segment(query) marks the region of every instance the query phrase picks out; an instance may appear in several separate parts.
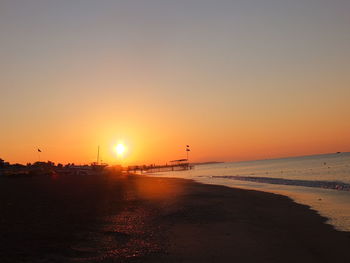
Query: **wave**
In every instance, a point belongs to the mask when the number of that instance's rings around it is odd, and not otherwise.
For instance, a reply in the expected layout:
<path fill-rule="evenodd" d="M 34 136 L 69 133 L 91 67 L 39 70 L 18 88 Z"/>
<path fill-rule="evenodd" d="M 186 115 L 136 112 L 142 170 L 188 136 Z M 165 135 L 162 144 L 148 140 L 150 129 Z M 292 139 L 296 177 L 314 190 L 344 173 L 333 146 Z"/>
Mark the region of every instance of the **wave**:
<path fill-rule="evenodd" d="M 214 178 L 221 178 L 237 180 L 244 181 L 248 181 L 262 183 L 276 184 L 283 185 L 289 185 L 300 186 L 309 187 L 322 188 L 338 190 L 345 191 L 350 191 L 350 184 L 334 181 L 322 181 L 300 180 L 296 180 L 280 178 L 262 177 L 239 176 L 211 176 Z"/>

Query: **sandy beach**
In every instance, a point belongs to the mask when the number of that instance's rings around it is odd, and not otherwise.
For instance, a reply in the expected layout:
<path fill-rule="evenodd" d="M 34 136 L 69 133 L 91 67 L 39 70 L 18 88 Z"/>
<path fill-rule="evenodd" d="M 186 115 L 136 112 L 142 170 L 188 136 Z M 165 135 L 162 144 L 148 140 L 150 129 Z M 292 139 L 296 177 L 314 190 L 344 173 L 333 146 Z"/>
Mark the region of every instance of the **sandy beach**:
<path fill-rule="evenodd" d="M 189 180 L 118 175 L 92 175 L 90 176 L 43 176 L 28 178 L 0 178 L 0 262 L 191 262 L 350 262 L 350 233 L 336 231 L 332 226 L 325 224 L 326 220 L 306 206 L 300 205 L 283 196 L 262 192 L 237 189 L 220 186 L 199 184 Z"/>

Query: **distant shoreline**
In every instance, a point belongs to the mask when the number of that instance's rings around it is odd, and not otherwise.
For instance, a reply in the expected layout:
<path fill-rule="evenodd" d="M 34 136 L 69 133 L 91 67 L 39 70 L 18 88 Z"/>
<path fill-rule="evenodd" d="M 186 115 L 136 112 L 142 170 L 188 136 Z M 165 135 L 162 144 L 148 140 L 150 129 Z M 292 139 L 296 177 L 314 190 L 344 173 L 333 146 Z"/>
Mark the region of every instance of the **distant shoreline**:
<path fill-rule="evenodd" d="M 195 165 L 202 165 L 215 164 L 219 164 L 224 163 L 226 162 L 218 161 L 211 161 L 207 162 L 195 162 L 190 164 Z"/>
<path fill-rule="evenodd" d="M 292 159 L 303 158 L 321 156 L 333 155 L 346 154 L 350 154 L 350 152 L 333 152 L 331 153 L 324 153 L 314 154 L 302 155 L 298 155 L 279 157 L 273 158 L 275 157 L 269 158 L 257 159 L 238 161 L 227 161 L 221 163 L 238 163 L 249 162 L 262 161 L 275 160 Z M 219 161 L 218 163 L 220 163 Z"/>

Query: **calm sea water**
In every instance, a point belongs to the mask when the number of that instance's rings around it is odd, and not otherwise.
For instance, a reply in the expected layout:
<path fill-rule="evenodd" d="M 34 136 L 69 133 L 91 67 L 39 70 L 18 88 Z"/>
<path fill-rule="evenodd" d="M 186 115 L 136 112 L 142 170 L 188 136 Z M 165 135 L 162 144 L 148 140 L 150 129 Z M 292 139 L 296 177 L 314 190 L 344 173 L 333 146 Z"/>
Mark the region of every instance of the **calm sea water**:
<path fill-rule="evenodd" d="M 196 165 L 194 170 L 155 173 L 154 176 L 187 178 L 203 183 L 258 190 L 286 195 L 290 197 L 295 201 L 307 205 L 329 219 L 328 222 L 340 230 L 350 231 L 350 153 L 339 153 L 335 154 L 329 154 L 277 159 L 240 162 L 200 165 Z"/>

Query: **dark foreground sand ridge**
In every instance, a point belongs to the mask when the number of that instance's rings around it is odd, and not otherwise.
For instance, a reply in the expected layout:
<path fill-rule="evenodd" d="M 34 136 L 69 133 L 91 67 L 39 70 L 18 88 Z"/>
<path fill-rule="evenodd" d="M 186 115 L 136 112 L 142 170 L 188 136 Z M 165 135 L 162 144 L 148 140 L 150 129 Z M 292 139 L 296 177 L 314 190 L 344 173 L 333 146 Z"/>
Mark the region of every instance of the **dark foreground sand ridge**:
<path fill-rule="evenodd" d="M 0 262 L 190 262 L 350 262 L 350 233 L 336 231 L 330 225 L 324 224 L 325 220 L 307 207 L 296 204 L 286 197 L 267 193 L 200 184 L 188 180 L 114 175 L 98 176 L 70 176 L 23 178 L 0 178 Z"/>

